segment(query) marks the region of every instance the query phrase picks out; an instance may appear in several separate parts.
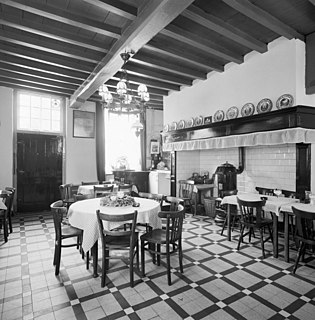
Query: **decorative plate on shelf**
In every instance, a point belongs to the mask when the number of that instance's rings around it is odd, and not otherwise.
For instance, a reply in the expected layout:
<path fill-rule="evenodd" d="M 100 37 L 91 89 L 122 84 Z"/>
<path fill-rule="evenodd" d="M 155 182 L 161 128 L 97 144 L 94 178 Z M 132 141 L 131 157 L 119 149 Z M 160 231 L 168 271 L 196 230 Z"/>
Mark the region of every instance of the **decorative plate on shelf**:
<path fill-rule="evenodd" d="M 186 121 L 186 126 L 184 127 L 188 128 L 191 128 L 194 124 L 194 118 L 192 118 Z"/>
<path fill-rule="evenodd" d="M 203 125 L 203 117 L 201 116 L 197 117 L 195 119 L 195 126 L 198 126 Z"/>
<path fill-rule="evenodd" d="M 164 126 L 164 132 L 168 132 L 169 130 L 169 125 L 167 124 L 165 125 Z"/>
<path fill-rule="evenodd" d="M 249 116 L 253 115 L 255 110 L 255 107 L 253 103 L 247 103 L 242 107 L 241 112 L 242 117 Z"/>
<path fill-rule="evenodd" d="M 177 130 L 177 122 L 172 122 L 172 123 L 170 127 L 171 132 L 172 131 Z"/>
<path fill-rule="evenodd" d="M 258 104 L 257 107 L 257 111 L 260 115 L 260 113 L 265 113 L 271 111 L 273 105 L 271 100 L 267 98 L 262 99 Z"/>
<path fill-rule="evenodd" d="M 184 120 L 180 120 L 177 125 L 177 129 L 184 129 L 185 127 L 185 121 Z"/>
<path fill-rule="evenodd" d="M 219 122 L 224 120 L 224 117 L 225 115 L 223 110 L 219 110 L 217 111 L 216 111 L 213 117 L 214 122 Z"/>
<path fill-rule="evenodd" d="M 205 125 L 208 124 L 212 123 L 212 116 L 208 116 L 204 118 L 204 123 Z"/>
<path fill-rule="evenodd" d="M 226 114 L 227 120 L 234 119 L 238 117 L 239 111 L 237 107 L 236 106 L 232 106 L 234 107 L 230 107 L 227 111 Z"/>
<path fill-rule="evenodd" d="M 294 106 L 293 105 L 293 103 L 294 99 L 292 95 L 288 94 L 284 94 L 280 96 L 277 101 L 276 104 L 277 109 L 282 109 L 286 108 Z"/>

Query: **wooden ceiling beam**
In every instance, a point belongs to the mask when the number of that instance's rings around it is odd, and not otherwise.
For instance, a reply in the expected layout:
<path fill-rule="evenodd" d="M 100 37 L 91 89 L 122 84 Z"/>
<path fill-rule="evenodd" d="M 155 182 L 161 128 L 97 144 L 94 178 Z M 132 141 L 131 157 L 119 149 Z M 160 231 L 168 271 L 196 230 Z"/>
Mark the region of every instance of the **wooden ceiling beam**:
<path fill-rule="evenodd" d="M 0 3 L 37 15 L 66 24 L 89 31 L 95 33 L 103 34 L 103 35 L 118 39 L 121 35 L 121 30 L 119 28 L 89 19 L 85 17 L 76 15 L 64 10 L 59 9 L 48 5 L 42 5 L 37 2 L 29 0 L 0 0 Z"/>
<path fill-rule="evenodd" d="M 104 55 L 100 53 L 85 52 L 83 48 L 78 49 L 78 47 L 73 45 L 58 41 L 50 41 L 45 38 L 41 36 L 30 36 L 25 33 L 16 33 L 3 30 L 0 29 L 0 40 L 27 47 L 37 50 L 48 52 L 54 54 L 84 61 L 96 64 Z"/>
<path fill-rule="evenodd" d="M 181 85 L 191 86 L 192 84 L 192 79 L 185 77 L 179 77 L 175 75 L 168 72 L 167 73 L 163 73 L 159 72 L 157 68 L 150 68 L 143 66 L 139 66 L 139 65 L 131 61 L 127 63 L 126 68 L 128 72 L 128 76 L 131 74 L 142 76 L 146 78 L 154 79 L 176 84 Z"/>
<path fill-rule="evenodd" d="M 164 96 L 168 96 L 168 91 L 164 89 L 162 89 L 151 87 L 147 85 L 149 93 L 152 94 L 150 93 L 157 95 Z M 115 88 L 116 91 L 117 84 L 119 80 L 115 80 L 111 79 L 105 83 L 109 87 Z M 137 83 L 137 84 L 129 82 L 129 85 L 132 90 L 136 91 L 140 83 Z"/>
<path fill-rule="evenodd" d="M 150 54 L 148 50 L 142 48 L 138 53 L 131 57 L 130 61 L 134 61 L 140 64 L 145 65 L 151 67 L 159 68 L 161 70 L 167 71 L 176 74 L 197 79 L 206 80 L 206 73 L 192 68 L 188 68 L 178 63 L 178 61 L 168 61 L 167 56 L 163 57 L 160 53 L 159 55 Z"/>
<path fill-rule="evenodd" d="M 5 78 L 0 76 L 0 83 L 5 83 L 5 84 L 17 86 L 27 88 L 31 88 L 35 90 L 39 90 L 39 91 L 43 90 L 47 92 L 51 92 L 55 93 L 62 94 L 70 96 L 73 91 L 71 90 L 59 88 L 48 86 L 43 85 L 35 82 L 23 81 L 15 79 L 11 79 Z"/>
<path fill-rule="evenodd" d="M 48 38 L 61 41 L 66 43 L 75 45 L 100 52 L 101 52 L 105 55 L 108 51 L 104 46 L 104 44 L 100 42 L 83 37 L 79 35 L 68 32 L 62 29 L 57 28 L 50 26 L 47 24 L 43 24 L 23 19 L 20 19 L 16 16 L 11 15 L 0 12 L 0 24 L 31 33 Z"/>
<path fill-rule="evenodd" d="M 125 50 L 129 51 L 132 50 L 136 52 L 140 49 L 151 39 L 191 4 L 195 0 L 147 0 L 139 11 L 137 16 L 127 28 L 119 39 L 114 44 L 105 57 L 100 62 L 91 74 L 77 91 L 72 96 L 70 100 L 70 107 L 79 108 L 85 100 L 89 98 L 101 84 L 107 81 L 120 69 L 122 62 L 120 55 Z"/>
<path fill-rule="evenodd" d="M 0 52 L 0 61 L 6 64 L 11 65 L 11 64 L 17 66 L 25 68 L 30 70 L 30 73 L 34 70 L 53 74 L 61 76 L 68 77 L 76 79 L 84 80 L 86 76 L 86 74 L 75 70 L 67 69 L 61 67 L 40 62 L 35 61 L 20 57 L 7 55 Z"/>
<path fill-rule="evenodd" d="M 0 70 L 2 70 L 15 73 L 15 74 L 30 75 L 37 78 L 50 80 L 63 83 L 71 84 L 76 86 L 80 85 L 82 81 L 74 78 L 71 78 L 50 73 L 42 71 L 34 70 L 35 69 L 31 70 L 30 69 L 11 64 L 7 64 L 2 62 L 0 62 Z"/>
<path fill-rule="evenodd" d="M 138 84 L 142 83 L 147 85 L 149 87 L 153 87 L 161 89 L 177 91 L 180 91 L 180 86 L 178 85 L 162 81 L 146 78 L 135 75 L 134 74 L 130 74 L 128 77 L 130 82 L 134 82 L 134 83 Z M 119 81 L 121 78 L 121 74 L 119 71 L 117 74 L 112 77 L 112 79 L 115 79 Z"/>
<path fill-rule="evenodd" d="M 254 50 L 258 52 L 263 53 L 267 51 L 267 45 L 264 43 L 252 37 L 248 34 L 232 26 L 221 19 L 215 16 L 205 12 L 201 9 L 194 5 L 191 5 L 188 9 L 184 11 L 181 15 L 204 27 L 209 29 L 237 43 L 250 49 Z"/>
<path fill-rule="evenodd" d="M 176 47 L 171 47 L 170 45 L 166 45 L 160 42 L 157 38 L 155 42 L 151 41 L 144 47 L 156 53 L 161 53 L 170 57 L 175 58 L 179 61 L 182 61 L 198 67 L 204 68 L 208 70 L 208 72 L 212 71 L 223 72 L 224 68 L 223 64 L 219 64 L 211 59 L 206 59 L 193 53 L 188 52 L 180 49 Z"/>
<path fill-rule="evenodd" d="M 199 36 L 198 35 L 180 28 L 174 25 L 170 25 L 160 32 L 164 35 L 193 47 L 193 48 L 201 50 L 205 52 L 216 56 L 219 58 L 226 60 L 230 62 L 234 62 L 240 65 L 243 61 L 243 57 L 238 55 L 235 53 L 213 42 Z"/>
<path fill-rule="evenodd" d="M 64 57 L 61 57 L 57 55 L 48 53 L 44 53 L 39 50 L 37 50 L 20 46 L 13 46 L 6 44 L 0 43 L 1 44 L 0 48 L 0 52 L 6 53 L 6 54 L 15 56 L 27 59 L 37 62 L 45 63 L 48 65 L 53 65 L 64 68 L 69 69 L 75 70 L 80 72 L 84 72 L 87 74 L 92 71 L 95 64 L 84 62 L 78 60 L 68 59 Z"/>
<path fill-rule="evenodd" d="M 288 39 L 296 38 L 304 41 L 305 39 L 304 35 L 301 34 L 290 26 L 284 23 L 278 19 L 247 0 L 223 0 L 223 2 L 244 15 L 265 27 L 282 36 Z"/>
<path fill-rule="evenodd" d="M 18 81 L 29 82 L 33 84 L 45 85 L 48 86 L 56 88 L 67 89 L 71 90 L 73 92 L 76 88 L 77 86 L 73 84 L 66 83 L 39 78 L 33 75 L 17 74 L 16 73 L 0 69 L 0 77 L 10 79 L 15 79 Z"/>
<path fill-rule="evenodd" d="M 127 19 L 132 20 L 136 17 L 137 13 L 137 8 L 134 7 L 125 3 L 115 0 L 82 0 L 92 5 L 108 11 L 122 17 Z"/>

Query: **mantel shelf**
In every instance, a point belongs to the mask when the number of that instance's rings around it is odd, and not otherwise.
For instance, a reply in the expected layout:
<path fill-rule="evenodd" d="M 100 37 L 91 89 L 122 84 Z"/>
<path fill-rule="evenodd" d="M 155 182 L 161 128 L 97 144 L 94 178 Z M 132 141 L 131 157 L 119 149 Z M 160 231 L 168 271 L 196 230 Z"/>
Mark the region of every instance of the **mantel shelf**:
<path fill-rule="evenodd" d="M 261 132 L 267 131 L 280 130 L 292 128 L 298 128 L 315 129 L 315 107 L 298 105 L 293 107 L 287 108 L 266 113 L 257 114 L 255 115 L 217 122 L 190 128 L 186 128 L 169 132 L 164 132 L 161 134 L 163 143 L 169 143 L 185 141 L 189 141 L 229 136 L 234 135 L 238 135 Z"/>

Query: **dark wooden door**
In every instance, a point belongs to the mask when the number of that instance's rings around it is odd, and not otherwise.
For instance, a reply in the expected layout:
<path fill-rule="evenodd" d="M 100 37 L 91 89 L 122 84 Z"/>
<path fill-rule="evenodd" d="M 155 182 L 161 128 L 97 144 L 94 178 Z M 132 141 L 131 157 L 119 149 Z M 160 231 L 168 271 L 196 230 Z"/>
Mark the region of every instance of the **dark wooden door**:
<path fill-rule="evenodd" d="M 62 183 L 62 161 L 63 137 L 53 135 L 31 134 L 17 133 L 17 208 L 18 212 L 33 211 L 39 211 L 49 209 L 51 203 L 60 198 L 58 186 Z"/>

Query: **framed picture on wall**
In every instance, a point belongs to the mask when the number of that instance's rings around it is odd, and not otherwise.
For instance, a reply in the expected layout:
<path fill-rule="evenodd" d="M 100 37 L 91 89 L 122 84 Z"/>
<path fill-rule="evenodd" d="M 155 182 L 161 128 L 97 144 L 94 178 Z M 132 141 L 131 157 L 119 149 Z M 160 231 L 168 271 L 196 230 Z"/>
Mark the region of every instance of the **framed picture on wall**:
<path fill-rule="evenodd" d="M 95 136 L 95 113 L 93 112 L 83 111 L 77 110 L 73 110 L 73 137 L 84 138 L 94 138 Z"/>
<path fill-rule="evenodd" d="M 150 153 L 153 154 L 159 154 L 160 152 L 159 142 L 157 141 L 151 141 L 150 146 Z"/>

